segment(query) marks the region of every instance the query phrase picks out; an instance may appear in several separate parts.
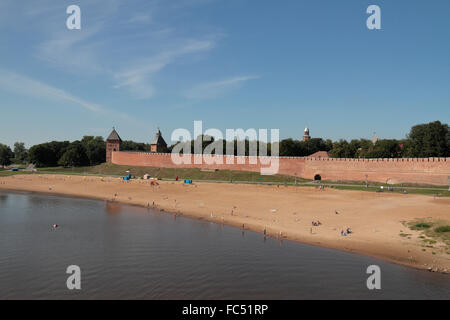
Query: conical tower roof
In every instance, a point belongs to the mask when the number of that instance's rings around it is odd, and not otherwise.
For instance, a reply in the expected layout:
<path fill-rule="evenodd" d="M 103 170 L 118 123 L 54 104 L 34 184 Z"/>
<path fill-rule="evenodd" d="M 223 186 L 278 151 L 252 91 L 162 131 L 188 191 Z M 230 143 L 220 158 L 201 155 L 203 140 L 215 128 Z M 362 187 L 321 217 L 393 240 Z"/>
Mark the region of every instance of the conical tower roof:
<path fill-rule="evenodd" d="M 153 145 L 167 145 L 164 139 L 163 138 L 161 133 L 159 129 L 158 130 L 155 137 L 151 143 Z"/>
<path fill-rule="evenodd" d="M 116 130 L 113 128 L 112 132 L 110 134 L 107 139 L 107 140 L 122 141 Z"/>

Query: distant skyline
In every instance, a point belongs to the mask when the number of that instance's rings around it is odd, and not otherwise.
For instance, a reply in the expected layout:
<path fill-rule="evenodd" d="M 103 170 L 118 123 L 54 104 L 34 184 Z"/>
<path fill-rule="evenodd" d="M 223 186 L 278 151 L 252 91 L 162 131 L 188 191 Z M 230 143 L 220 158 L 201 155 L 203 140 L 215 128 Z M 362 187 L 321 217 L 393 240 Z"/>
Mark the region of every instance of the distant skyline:
<path fill-rule="evenodd" d="M 149 143 L 159 127 L 169 145 L 171 132 L 177 128 L 185 128 L 193 132 L 193 120 L 202 120 L 204 129 L 217 128 L 223 131 L 228 128 L 279 128 L 281 140 L 289 137 L 301 139 L 305 126 L 309 126 L 311 136 L 334 140 L 372 138 L 374 131 L 379 138 L 403 139 L 413 125 L 437 120 L 450 123 L 450 2 L 446 0 L 424 1 L 336 0 L 287 0 L 282 2 L 246 0 L 108 0 L 57 0 L 24 1 L 2 0 L 0 4 L 0 142 L 12 146 L 17 141 L 25 142 L 27 147 L 52 140 L 79 140 L 84 135 L 107 136 L 114 125 L 122 139 Z M 366 26 L 366 8 L 373 3 L 380 6 L 382 14 L 381 30 L 368 30 Z M 73 3 L 81 7 L 82 30 L 68 30 L 66 8 Z"/>

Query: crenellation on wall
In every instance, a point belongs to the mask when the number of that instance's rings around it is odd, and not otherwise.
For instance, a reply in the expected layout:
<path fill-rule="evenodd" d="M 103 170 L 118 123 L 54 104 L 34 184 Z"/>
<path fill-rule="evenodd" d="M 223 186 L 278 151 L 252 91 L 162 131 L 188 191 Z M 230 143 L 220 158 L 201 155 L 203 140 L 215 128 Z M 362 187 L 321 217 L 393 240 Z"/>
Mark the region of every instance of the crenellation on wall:
<path fill-rule="evenodd" d="M 222 164 L 212 163 L 194 163 L 194 157 L 200 157 L 189 154 L 184 156 L 190 156 L 192 164 L 183 164 L 177 165 L 172 162 L 171 153 L 153 153 L 145 152 L 117 151 L 112 153 L 112 163 L 123 165 L 144 166 L 174 168 L 196 168 L 230 170 L 259 171 L 263 168 L 269 167 L 268 159 L 277 160 L 279 164 L 279 174 L 291 175 L 313 180 L 317 174 L 321 176 L 322 180 L 331 180 L 342 181 L 346 180 L 357 181 L 366 181 L 366 173 L 370 181 L 386 183 L 415 183 L 435 185 L 447 185 L 450 172 L 450 158 L 426 158 L 364 159 L 299 157 L 243 156 L 212 155 L 209 159 L 219 159 L 223 157 Z M 231 165 L 226 161 L 231 158 Z"/>

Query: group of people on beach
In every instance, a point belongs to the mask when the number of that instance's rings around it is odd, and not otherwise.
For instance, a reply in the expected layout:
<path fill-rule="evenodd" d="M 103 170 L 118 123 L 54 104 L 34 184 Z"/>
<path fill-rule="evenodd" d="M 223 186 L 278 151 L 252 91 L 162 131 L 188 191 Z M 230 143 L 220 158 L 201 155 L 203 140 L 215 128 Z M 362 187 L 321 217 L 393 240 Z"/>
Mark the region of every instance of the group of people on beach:
<path fill-rule="evenodd" d="M 345 229 L 341 229 L 341 236 L 346 236 L 352 233 L 354 233 L 353 232 L 350 227 L 348 227 L 344 230 Z M 319 221 L 320 220 L 314 221 L 313 219 L 312 224 L 312 226 L 319 226 L 323 224 Z M 311 226 L 310 233 L 313 234 L 313 229 Z M 335 211 L 336 214 L 339 214 L 337 213 L 339 212 Z"/>
<path fill-rule="evenodd" d="M 342 229 L 341 230 L 341 236 L 347 236 L 347 235 L 352 233 L 354 232 L 350 229 L 352 228 L 347 227 L 345 231 Z"/>

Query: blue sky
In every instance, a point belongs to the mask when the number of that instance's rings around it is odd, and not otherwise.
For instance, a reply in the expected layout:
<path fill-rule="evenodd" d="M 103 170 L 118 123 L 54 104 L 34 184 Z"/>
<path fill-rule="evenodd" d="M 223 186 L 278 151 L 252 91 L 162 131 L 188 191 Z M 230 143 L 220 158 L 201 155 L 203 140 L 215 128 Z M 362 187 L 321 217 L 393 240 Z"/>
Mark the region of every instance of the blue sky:
<path fill-rule="evenodd" d="M 308 124 L 312 136 L 334 139 L 370 138 L 375 131 L 380 138 L 403 138 L 412 125 L 437 120 L 450 123 L 450 2 L 446 0 L 421 1 L 305 0 L 262 1 L 250 0 L 178 0 L 162 1 L 140 0 L 39 0 L 1 0 L 0 5 L 0 143 L 12 144 L 22 140 L 27 146 L 52 140 L 74 140 L 86 135 L 108 135 L 112 126 L 116 126 L 122 138 L 149 143 L 159 125 L 167 141 L 175 128 L 186 128 L 193 132 L 193 120 L 202 120 L 205 128 L 279 128 L 281 138 L 302 136 L 304 127 Z M 366 8 L 371 4 L 379 5 L 382 13 L 382 30 L 367 30 L 366 25 Z M 66 7 L 73 4 L 81 6 L 82 30 L 67 30 L 66 25 Z"/>

